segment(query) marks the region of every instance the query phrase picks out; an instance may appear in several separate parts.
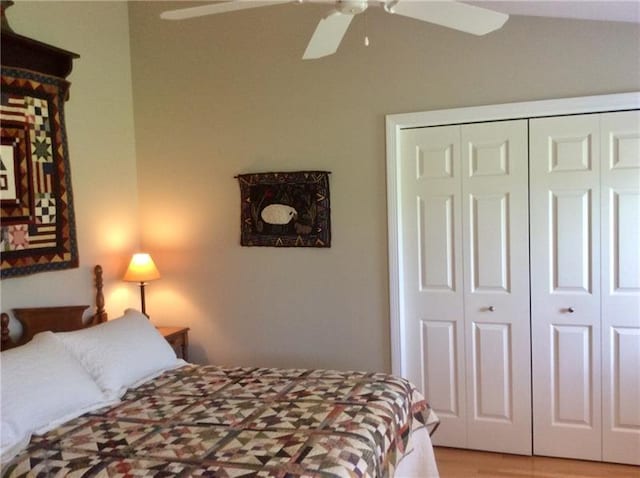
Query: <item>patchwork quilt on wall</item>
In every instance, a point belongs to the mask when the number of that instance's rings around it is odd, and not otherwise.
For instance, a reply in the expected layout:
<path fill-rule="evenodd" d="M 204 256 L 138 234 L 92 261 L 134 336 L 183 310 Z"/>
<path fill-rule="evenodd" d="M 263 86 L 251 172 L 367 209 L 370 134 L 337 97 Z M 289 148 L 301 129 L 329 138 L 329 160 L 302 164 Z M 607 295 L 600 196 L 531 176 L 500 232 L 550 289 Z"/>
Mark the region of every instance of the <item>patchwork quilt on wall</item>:
<path fill-rule="evenodd" d="M 69 84 L 64 79 L 20 69 L 2 67 L 1 79 L 0 126 L 0 194 L 1 216 L 0 234 L 1 278 L 24 275 L 44 271 L 78 267 L 78 255 L 73 207 L 71 180 L 63 107 Z"/>

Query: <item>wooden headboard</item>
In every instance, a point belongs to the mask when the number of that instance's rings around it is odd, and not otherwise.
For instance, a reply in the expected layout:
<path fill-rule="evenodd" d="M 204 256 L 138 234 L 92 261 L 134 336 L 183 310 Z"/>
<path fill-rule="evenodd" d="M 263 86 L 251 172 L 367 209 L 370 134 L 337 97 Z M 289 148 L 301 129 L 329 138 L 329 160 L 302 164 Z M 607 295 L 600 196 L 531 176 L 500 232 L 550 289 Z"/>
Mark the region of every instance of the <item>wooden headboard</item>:
<path fill-rule="evenodd" d="M 0 350 L 4 350 L 21 345 L 31 340 L 35 334 L 45 331 L 62 332 L 81 329 L 107 321 L 107 315 L 104 308 L 103 280 L 102 276 L 103 272 L 101 265 L 96 265 L 94 271 L 96 294 L 95 300 L 96 304 L 96 311 L 86 323 L 83 319 L 84 312 L 89 306 L 85 305 L 27 308 L 17 308 L 12 310 L 16 318 L 21 324 L 23 328 L 22 334 L 15 342 L 10 336 L 8 314 L 4 313 L 0 314 L 1 334 Z"/>

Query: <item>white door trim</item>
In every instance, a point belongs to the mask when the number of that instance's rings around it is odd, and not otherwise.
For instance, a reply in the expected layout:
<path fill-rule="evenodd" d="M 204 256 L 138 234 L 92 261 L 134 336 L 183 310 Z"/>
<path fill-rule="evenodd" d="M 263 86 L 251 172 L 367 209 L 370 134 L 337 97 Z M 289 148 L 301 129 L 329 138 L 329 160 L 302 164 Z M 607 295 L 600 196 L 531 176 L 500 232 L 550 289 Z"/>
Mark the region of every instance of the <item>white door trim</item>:
<path fill-rule="evenodd" d="M 389 261 L 390 317 L 392 372 L 403 377 L 406 370 L 403 342 L 404 315 L 400 292 L 403 286 L 401 282 L 402 274 L 399 254 L 402 243 L 402 234 L 403 226 L 399 209 L 400 203 L 401 187 L 399 175 L 399 133 L 402 129 L 455 124 L 573 114 L 594 113 L 635 109 L 640 108 L 640 92 L 627 93 L 503 104 L 388 115 L 386 117 L 387 194 Z"/>

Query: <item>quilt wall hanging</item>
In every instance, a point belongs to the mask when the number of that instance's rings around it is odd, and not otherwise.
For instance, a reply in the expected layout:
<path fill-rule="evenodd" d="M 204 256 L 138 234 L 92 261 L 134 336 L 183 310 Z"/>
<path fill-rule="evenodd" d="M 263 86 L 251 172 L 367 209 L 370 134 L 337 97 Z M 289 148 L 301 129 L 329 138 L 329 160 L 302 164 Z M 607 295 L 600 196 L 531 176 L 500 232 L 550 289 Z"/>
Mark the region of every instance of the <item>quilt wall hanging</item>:
<path fill-rule="evenodd" d="M 279 172 L 244 174 L 237 176 L 239 182 L 241 195 L 241 246 L 305 247 L 330 247 L 331 238 L 329 180 L 329 172 L 319 171 L 301 171 L 297 172 Z"/>
<path fill-rule="evenodd" d="M 28 62 L 30 57 L 25 51 L 33 52 L 36 60 L 51 53 L 67 57 L 68 64 L 59 72 L 70 71 L 71 59 L 76 55 L 3 30 L 1 35 L 3 52 L 0 90 L 0 236 L 1 278 L 7 278 L 39 272 L 79 267 L 71 180 L 63 104 L 68 96 L 69 84 L 64 78 L 12 65 Z"/>

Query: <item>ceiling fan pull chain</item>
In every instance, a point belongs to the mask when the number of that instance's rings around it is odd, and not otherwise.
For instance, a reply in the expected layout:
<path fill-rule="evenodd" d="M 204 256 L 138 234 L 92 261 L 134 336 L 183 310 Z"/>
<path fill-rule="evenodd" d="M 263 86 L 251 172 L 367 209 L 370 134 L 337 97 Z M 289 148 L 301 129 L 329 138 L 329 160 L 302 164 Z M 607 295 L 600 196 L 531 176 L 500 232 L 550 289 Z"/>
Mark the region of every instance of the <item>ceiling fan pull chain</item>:
<path fill-rule="evenodd" d="M 369 46 L 370 42 L 369 43 L 368 30 L 367 17 L 368 17 L 367 13 L 369 12 L 365 11 L 363 17 L 364 15 L 364 44 L 367 48 Z"/>

